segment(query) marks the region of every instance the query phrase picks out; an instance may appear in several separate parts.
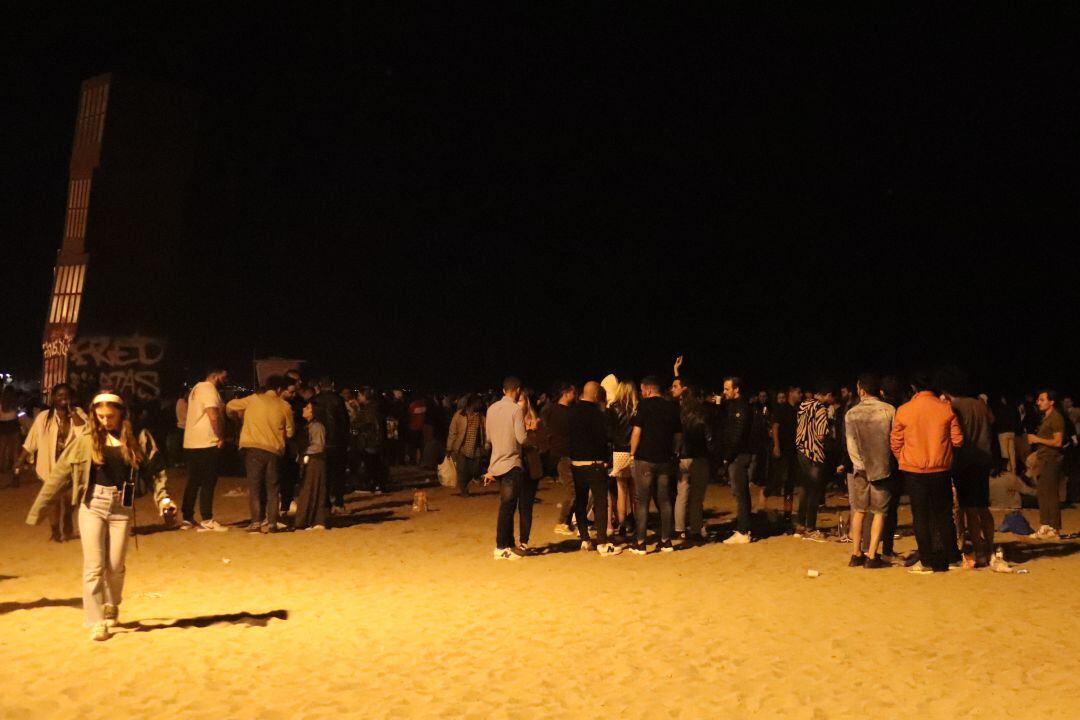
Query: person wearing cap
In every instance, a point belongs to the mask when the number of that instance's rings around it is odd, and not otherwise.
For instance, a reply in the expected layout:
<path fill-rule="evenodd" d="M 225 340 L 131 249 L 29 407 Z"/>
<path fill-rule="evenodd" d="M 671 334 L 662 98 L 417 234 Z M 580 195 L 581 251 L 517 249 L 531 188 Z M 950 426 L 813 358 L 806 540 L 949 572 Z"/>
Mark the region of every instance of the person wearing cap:
<path fill-rule="evenodd" d="M 134 432 L 124 401 L 113 393 L 102 393 L 93 398 L 87 432 L 77 434 L 56 461 L 38 494 L 26 518 L 27 524 L 36 525 L 46 514 L 46 509 L 66 488 L 71 488 L 73 505 L 78 507 L 78 520 L 83 553 L 83 602 L 86 625 L 92 627 L 91 640 L 108 640 L 110 629 L 117 624 L 125 577 L 125 553 L 133 519 L 134 490 L 139 480 L 152 484 L 154 501 L 161 515 L 169 521 L 175 517 L 176 507 L 168 494 L 165 461 L 148 431 Z"/>

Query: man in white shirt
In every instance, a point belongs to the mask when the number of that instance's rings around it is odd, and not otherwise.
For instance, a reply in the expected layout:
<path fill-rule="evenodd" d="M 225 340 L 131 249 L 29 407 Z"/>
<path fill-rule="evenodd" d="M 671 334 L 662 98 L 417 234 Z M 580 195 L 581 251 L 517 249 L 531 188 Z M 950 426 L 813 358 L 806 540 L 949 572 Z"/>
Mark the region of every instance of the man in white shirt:
<path fill-rule="evenodd" d="M 204 381 L 196 384 L 189 395 L 183 445 L 188 469 L 188 478 L 182 501 L 182 530 L 193 529 L 200 531 L 226 531 L 225 527 L 213 519 L 213 497 L 218 475 L 218 455 L 223 444 L 224 428 L 223 402 L 218 391 L 219 386 L 227 380 L 227 371 L 216 367 L 208 372 Z M 196 524 L 194 518 L 195 500 L 199 501 L 202 523 Z"/>
<path fill-rule="evenodd" d="M 492 448 L 488 472 L 484 480 L 485 485 L 496 479 L 500 486 L 500 503 L 497 524 L 497 546 L 494 552 L 495 559 L 519 559 L 525 555 L 514 543 L 514 517 L 523 478 L 523 467 L 521 459 L 521 447 L 526 438 L 523 410 L 518 403 L 521 393 L 521 381 L 515 377 L 508 377 L 503 383 L 504 397 L 488 409 L 486 421 L 486 433 Z M 532 512 L 532 508 L 523 508 L 523 512 Z"/>

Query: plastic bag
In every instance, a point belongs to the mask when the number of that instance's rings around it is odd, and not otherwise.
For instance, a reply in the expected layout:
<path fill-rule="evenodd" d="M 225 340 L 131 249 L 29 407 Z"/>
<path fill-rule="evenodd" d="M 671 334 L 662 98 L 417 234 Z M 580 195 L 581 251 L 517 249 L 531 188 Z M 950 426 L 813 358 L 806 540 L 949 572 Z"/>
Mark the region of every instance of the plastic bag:
<path fill-rule="evenodd" d="M 456 487 L 457 483 L 457 474 L 456 465 L 452 457 L 446 456 L 444 460 L 439 465 L 437 471 L 440 484 L 445 487 Z"/>

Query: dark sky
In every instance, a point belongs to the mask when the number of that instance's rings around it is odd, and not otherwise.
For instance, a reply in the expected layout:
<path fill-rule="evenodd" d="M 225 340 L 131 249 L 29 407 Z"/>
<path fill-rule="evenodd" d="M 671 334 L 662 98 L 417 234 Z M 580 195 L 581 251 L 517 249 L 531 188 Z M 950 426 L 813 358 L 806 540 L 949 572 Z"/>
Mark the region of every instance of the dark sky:
<path fill-rule="evenodd" d="M 705 379 L 736 371 L 758 382 L 841 380 L 865 368 L 889 371 L 947 362 L 967 368 L 988 389 L 1075 382 L 1077 231 L 1080 227 L 1080 118 L 1077 114 L 1079 9 L 1068 3 L 1008 7 L 905 4 L 762 11 L 760 2 L 689 5 L 505 3 L 357 14 L 357 8 L 283 15 L 261 3 L 230 10 L 36 10 L 8 21 L 0 184 L 0 295 L 4 316 L 2 364 L 34 372 L 52 263 L 61 233 L 78 83 L 99 72 L 132 73 L 181 89 L 195 99 L 193 169 L 183 198 L 185 242 L 153 284 L 158 289 L 145 326 L 137 321 L 141 298 L 125 297 L 124 323 L 171 338 L 175 356 L 195 365 L 219 357 L 244 374 L 252 352 L 304 357 L 351 380 L 448 388 L 493 384 L 511 370 L 533 383 L 623 372 L 669 371 L 672 356 L 686 352 L 690 371 Z"/>

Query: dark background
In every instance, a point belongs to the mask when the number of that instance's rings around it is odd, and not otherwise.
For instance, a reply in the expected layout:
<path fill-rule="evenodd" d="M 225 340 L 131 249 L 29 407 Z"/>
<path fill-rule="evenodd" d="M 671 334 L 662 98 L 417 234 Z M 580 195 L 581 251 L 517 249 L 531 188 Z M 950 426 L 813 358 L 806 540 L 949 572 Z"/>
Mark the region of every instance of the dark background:
<path fill-rule="evenodd" d="M 948 362 L 967 368 L 988 392 L 1074 383 L 1078 209 L 1078 11 L 1074 4 L 849 6 L 770 8 L 750 2 L 705 5 L 516 3 L 374 10 L 277 11 L 262 3 L 219 8 L 188 4 L 141 9 L 34 9 L 7 21 L 0 187 L 2 364 L 35 375 L 53 261 L 62 234 L 69 154 L 80 80 L 105 71 L 148 78 L 192 99 L 192 150 L 181 247 L 146 247 L 108 260 L 139 279 L 132 292 L 111 292 L 104 314 L 122 328 L 170 337 L 175 358 L 192 369 L 219 358 L 246 380 L 252 354 L 302 357 L 351 381 L 438 388 L 488 387 L 512 370 L 532 384 L 617 373 L 669 372 L 673 355 L 686 353 L 688 371 L 711 382 L 731 371 L 754 383 L 848 379 L 863 368 L 895 371 Z M 91 276 L 103 262 L 91 246 Z"/>

